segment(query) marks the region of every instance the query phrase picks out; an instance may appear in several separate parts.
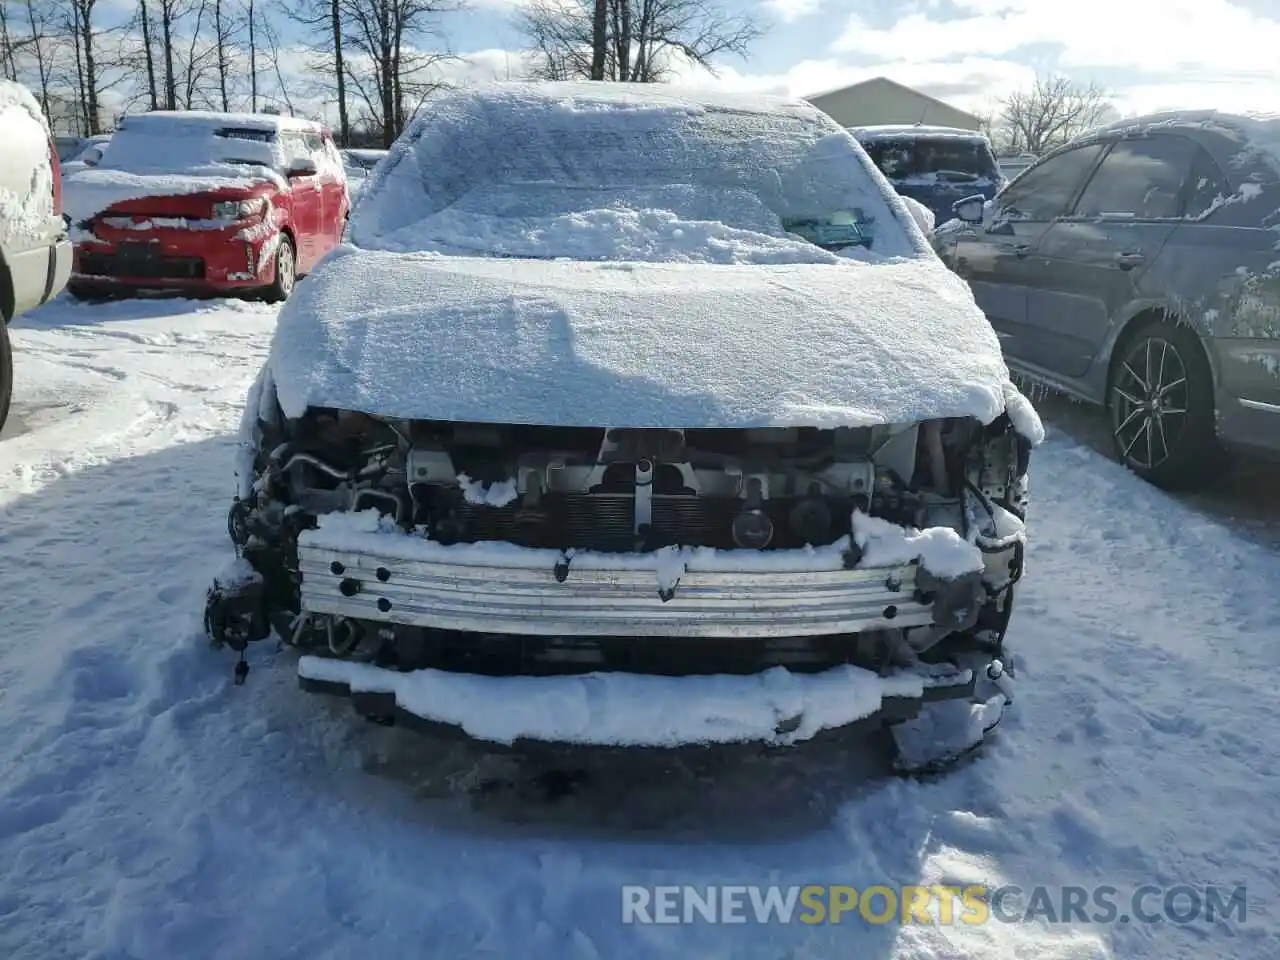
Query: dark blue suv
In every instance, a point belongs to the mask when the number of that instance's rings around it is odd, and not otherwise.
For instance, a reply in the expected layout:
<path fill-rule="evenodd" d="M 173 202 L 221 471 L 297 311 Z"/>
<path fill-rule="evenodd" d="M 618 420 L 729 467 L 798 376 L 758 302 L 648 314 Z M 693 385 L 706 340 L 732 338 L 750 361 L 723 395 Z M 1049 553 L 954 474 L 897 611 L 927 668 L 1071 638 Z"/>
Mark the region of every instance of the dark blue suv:
<path fill-rule="evenodd" d="M 899 194 L 920 202 L 932 211 L 938 224 L 953 219 L 952 203 L 979 194 L 988 199 L 993 197 L 1004 181 L 989 142 L 985 136 L 975 131 L 948 127 L 917 125 L 887 125 L 856 128 L 850 130 Z"/>

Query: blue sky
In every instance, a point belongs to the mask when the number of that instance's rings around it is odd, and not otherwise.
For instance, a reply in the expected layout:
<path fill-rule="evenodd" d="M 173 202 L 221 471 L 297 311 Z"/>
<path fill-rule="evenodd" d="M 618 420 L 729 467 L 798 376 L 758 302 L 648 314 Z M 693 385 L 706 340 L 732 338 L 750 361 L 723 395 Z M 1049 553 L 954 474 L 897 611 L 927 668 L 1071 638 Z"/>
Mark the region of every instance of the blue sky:
<path fill-rule="evenodd" d="M 970 109 L 985 109 L 1010 90 L 1029 83 L 1038 71 L 1056 71 L 1107 86 L 1125 114 L 1169 107 L 1212 106 L 1231 109 L 1280 111 L 1280 0 L 888 0 L 719 0 L 727 10 L 750 10 L 768 24 L 768 33 L 755 44 L 748 60 L 723 60 L 718 81 L 694 76 L 696 82 L 717 82 L 740 88 L 803 95 L 883 74 Z M 522 43 L 511 19 L 523 0 L 471 0 L 472 10 L 444 18 L 444 30 L 456 52 L 472 55 L 461 73 L 485 78 L 501 74 Z"/>

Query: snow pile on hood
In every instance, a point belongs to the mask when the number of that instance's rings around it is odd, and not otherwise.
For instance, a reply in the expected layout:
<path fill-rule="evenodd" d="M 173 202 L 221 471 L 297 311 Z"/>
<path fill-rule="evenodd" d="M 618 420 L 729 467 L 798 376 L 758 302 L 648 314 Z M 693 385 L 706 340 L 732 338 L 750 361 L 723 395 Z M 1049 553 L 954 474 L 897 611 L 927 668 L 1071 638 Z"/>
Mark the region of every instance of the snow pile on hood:
<path fill-rule="evenodd" d="M 104 149 L 98 166 L 73 171 L 64 179 L 64 209 L 76 224 L 120 202 L 148 197 L 173 196 L 217 190 L 249 190 L 266 181 L 283 188 L 288 184 L 279 172 L 287 162 L 276 134 L 277 118 L 197 113 L 186 114 L 152 113 L 127 118 Z"/>
<path fill-rule="evenodd" d="M 7 186 L 0 186 L 0 241 L 7 245 L 22 240 L 23 246 L 47 233 L 49 221 L 55 217 L 52 196 L 52 171 L 48 163 L 40 162 L 30 176 L 25 174 Z M 38 103 L 26 88 L 15 83 L 0 80 L 0 129 L 9 141 L 5 147 L 18 147 L 17 156 L 33 156 L 39 158 L 47 155 L 49 130 Z M 18 186 L 17 192 L 7 187 Z"/>
<path fill-rule="evenodd" d="M 445 209 L 380 239 L 382 249 L 526 258 L 662 262 L 757 263 L 834 263 L 838 256 L 785 231 L 782 222 L 751 192 L 738 189 L 698 189 L 681 185 L 649 189 L 593 190 L 524 185 L 478 188 Z M 860 246 L 850 250 L 865 253 Z"/>
<path fill-rule="evenodd" d="M 932 256 L 891 262 L 782 265 L 705 265 L 506 260 L 358 251 L 346 246 L 335 251 L 281 312 L 268 363 L 284 414 L 299 417 L 308 406 L 343 408 L 392 417 L 552 425 L 597 425 L 687 428 L 788 425 L 853 426 L 968 415 L 988 423 L 1008 407 L 1037 441 L 1039 422 L 1011 385 L 998 340 L 964 283 Z"/>
<path fill-rule="evenodd" d="M 536 193 L 550 189 L 671 198 L 673 189 L 725 200 L 724 209 L 706 203 L 697 221 L 707 220 L 777 238 L 796 222 L 870 224 L 875 254 L 890 257 L 923 255 L 929 250 L 907 212 L 855 139 L 812 105 L 787 99 L 627 84 L 501 83 L 445 92 L 432 99 L 431 111 L 415 121 L 375 170 L 351 219 L 350 238 L 360 248 L 409 252 L 439 249 L 442 240 L 471 252 L 502 253 L 482 246 L 495 241 L 491 232 L 466 244 L 456 231 L 439 233 L 447 224 L 430 219 L 479 196 L 491 200 L 494 187 Z M 739 223 L 744 193 L 769 219 L 766 227 L 753 211 L 751 227 Z M 534 248 L 519 219 L 509 225 L 513 243 L 525 252 Z M 661 216 L 653 226 L 660 235 L 673 225 Z M 520 255 L 557 256 L 553 250 Z M 722 237 L 709 235 L 707 243 L 721 243 Z"/>

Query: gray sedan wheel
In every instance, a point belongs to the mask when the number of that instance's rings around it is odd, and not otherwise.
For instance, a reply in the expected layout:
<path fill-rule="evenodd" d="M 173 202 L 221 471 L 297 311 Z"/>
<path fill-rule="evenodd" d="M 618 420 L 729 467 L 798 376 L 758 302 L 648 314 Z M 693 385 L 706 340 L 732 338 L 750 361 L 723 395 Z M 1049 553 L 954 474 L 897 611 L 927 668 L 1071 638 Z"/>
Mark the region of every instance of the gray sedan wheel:
<path fill-rule="evenodd" d="M 1189 329 L 1169 323 L 1149 323 L 1119 345 L 1113 360 L 1108 393 L 1112 444 L 1119 459 L 1137 474 L 1165 489 L 1178 489 L 1202 485 L 1226 469 L 1226 456 L 1217 442 L 1212 374 L 1198 339 Z"/>

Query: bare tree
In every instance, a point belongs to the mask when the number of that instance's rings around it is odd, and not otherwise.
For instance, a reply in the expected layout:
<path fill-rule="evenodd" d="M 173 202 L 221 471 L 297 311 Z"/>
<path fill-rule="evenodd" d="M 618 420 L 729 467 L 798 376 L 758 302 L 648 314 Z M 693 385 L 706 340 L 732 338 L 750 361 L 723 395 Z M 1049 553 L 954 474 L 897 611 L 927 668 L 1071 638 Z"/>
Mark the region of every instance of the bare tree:
<path fill-rule="evenodd" d="M 147 92 L 151 110 L 157 110 L 159 105 L 154 55 L 152 42 L 151 21 L 147 0 L 140 0 L 139 15 L 145 61 L 147 81 Z"/>
<path fill-rule="evenodd" d="M 675 59 L 682 58 L 715 73 L 714 58 L 726 54 L 745 55 L 753 41 L 763 33 L 757 21 L 749 14 L 725 12 L 716 0 L 602 0 L 532 0 L 518 16 L 518 24 L 529 39 L 538 60 L 536 72 L 546 79 L 596 78 L 613 81 L 659 82 L 670 73 Z M 603 32 L 597 27 L 602 13 L 605 21 Z"/>
<path fill-rule="evenodd" d="M 70 0 L 70 10 L 69 25 L 74 42 L 76 71 L 80 94 L 79 99 L 84 130 L 89 135 L 101 133 L 100 100 L 102 89 L 102 81 L 96 49 L 100 36 L 94 25 L 94 14 L 99 0 Z"/>
<path fill-rule="evenodd" d="M 174 37 L 177 21 L 181 14 L 180 0 L 158 0 L 162 47 L 164 60 L 164 99 L 165 109 L 172 111 L 178 109 L 177 82 L 174 55 Z"/>
<path fill-rule="evenodd" d="M 347 93 L 347 67 L 343 44 L 345 33 L 343 4 L 338 0 L 295 0 L 292 6 L 285 6 L 286 15 L 304 27 L 315 41 L 310 50 L 312 68 L 317 76 L 328 78 L 315 84 L 319 89 L 335 95 L 339 115 L 338 141 L 345 145 L 349 141 L 351 128 L 348 114 Z"/>
<path fill-rule="evenodd" d="M 256 34 L 255 0 L 247 0 L 246 12 L 250 66 L 249 74 L 250 80 L 250 111 L 256 113 L 258 108 L 258 80 Z"/>
<path fill-rule="evenodd" d="M 230 110 L 230 102 L 228 92 L 228 77 L 233 67 L 232 56 L 233 46 L 239 25 L 228 14 L 224 7 L 224 0 L 213 0 L 213 16 L 214 20 L 216 64 L 219 92 L 219 100 L 223 113 Z"/>
<path fill-rule="evenodd" d="M 608 46 L 609 0 L 594 0 L 594 4 L 592 24 L 592 57 L 590 75 L 591 81 L 604 81 Z"/>
<path fill-rule="evenodd" d="M 1000 120 L 1011 149 L 1027 151 L 1038 154 L 1053 148 L 1098 125 L 1116 113 L 1106 91 L 1093 83 L 1082 85 L 1061 76 L 1039 77 L 1030 89 L 1014 92 L 1002 102 Z"/>
<path fill-rule="evenodd" d="M 280 61 L 280 39 L 276 30 L 269 20 L 264 20 L 261 25 L 261 32 L 267 44 L 267 58 L 275 75 L 279 90 L 279 101 L 283 103 L 287 112 L 291 116 L 295 115 L 295 109 Z M 274 108 L 273 112 L 280 112 L 278 105 L 273 104 Z"/>
<path fill-rule="evenodd" d="M 0 78 L 11 80 L 16 80 L 18 76 L 16 56 L 18 45 L 18 40 L 10 30 L 8 5 L 6 0 L 0 0 Z"/>
<path fill-rule="evenodd" d="M 27 40 L 28 59 L 34 67 L 34 84 L 41 107 L 46 116 L 51 116 L 51 98 L 50 93 L 54 59 L 59 39 L 54 35 L 53 22 L 55 11 L 52 3 L 44 0 L 27 0 L 25 5 L 28 31 Z"/>
<path fill-rule="evenodd" d="M 200 49 L 201 32 L 208 7 L 208 0 L 201 0 L 196 9 L 195 22 L 191 29 L 185 60 L 185 72 L 182 104 L 183 108 L 189 110 L 202 105 L 207 105 L 207 101 L 200 99 L 202 82 L 209 60 L 213 59 L 216 48 L 211 46 Z"/>
<path fill-rule="evenodd" d="M 438 67 L 455 57 L 450 53 L 425 49 L 418 44 L 442 43 L 439 28 L 439 15 L 460 9 L 458 0 L 340 0 L 349 46 L 346 62 L 347 77 L 355 94 L 381 129 L 383 147 L 390 147 L 407 122 L 431 93 L 443 85 Z"/>
<path fill-rule="evenodd" d="M 334 62 L 334 71 L 339 122 L 339 141 L 344 145 L 348 142 L 350 130 L 346 98 L 346 69 L 342 45 L 343 35 L 340 0 L 330 0 L 330 23 L 333 42 Z"/>

